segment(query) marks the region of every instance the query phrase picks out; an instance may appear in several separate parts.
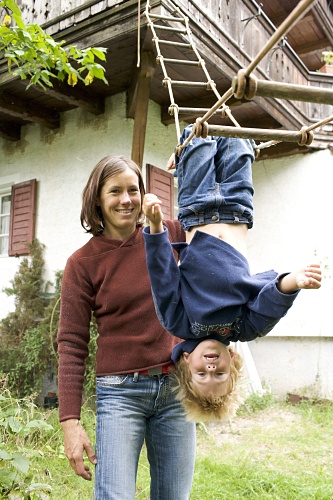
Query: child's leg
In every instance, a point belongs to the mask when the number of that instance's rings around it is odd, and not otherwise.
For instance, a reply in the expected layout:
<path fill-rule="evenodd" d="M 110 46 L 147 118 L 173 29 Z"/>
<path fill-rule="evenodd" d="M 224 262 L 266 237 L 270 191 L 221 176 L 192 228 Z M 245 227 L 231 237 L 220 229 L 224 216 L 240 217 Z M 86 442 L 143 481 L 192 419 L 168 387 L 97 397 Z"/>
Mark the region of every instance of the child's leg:
<path fill-rule="evenodd" d="M 250 229 L 253 224 L 253 196 L 254 192 L 252 180 L 252 164 L 254 160 L 254 150 L 251 142 L 248 140 L 233 138 L 213 137 L 217 142 L 217 153 L 215 157 L 216 173 L 216 180 L 219 185 L 221 195 L 223 199 L 223 209 L 220 218 L 220 222 L 239 222 L 245 222 Z"/>
<path fill-rule="evenodd" d="M 219 137 L 208 137 L 207 139 L 193 138 L 183 151 L 180 158 L 176 158 L 178 185 L 179 220 L 185 230 L 189 231 L 192 227 L 207 224 L 240 222 L 252 227 L 252 198 L 253 194 L 251 166 L 254 158 L 252 145 L 249 141 Z M 191 132 L 193 127 L 189 126 L 184 131 L 181 139 L 182 143 Z"/>

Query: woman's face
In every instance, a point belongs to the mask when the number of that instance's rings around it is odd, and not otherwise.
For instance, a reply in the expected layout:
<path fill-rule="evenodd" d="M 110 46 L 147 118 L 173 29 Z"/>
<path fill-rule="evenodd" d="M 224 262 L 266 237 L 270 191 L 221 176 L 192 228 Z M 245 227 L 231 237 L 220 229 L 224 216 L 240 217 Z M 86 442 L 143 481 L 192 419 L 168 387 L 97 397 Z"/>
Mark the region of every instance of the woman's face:
<path fill-rule="evenodd" d="M 116 175 L 109 177 L 104 184 L 101 190 L 98 202 L 103 216 L 105 229 L 103 234 L 110 237 L 122 240 L 127 239 L 135 231 L 138 218 L 141 211 L 141 195 L 139 187 L 139 180 L 135 172 L 129 168 Z"/>

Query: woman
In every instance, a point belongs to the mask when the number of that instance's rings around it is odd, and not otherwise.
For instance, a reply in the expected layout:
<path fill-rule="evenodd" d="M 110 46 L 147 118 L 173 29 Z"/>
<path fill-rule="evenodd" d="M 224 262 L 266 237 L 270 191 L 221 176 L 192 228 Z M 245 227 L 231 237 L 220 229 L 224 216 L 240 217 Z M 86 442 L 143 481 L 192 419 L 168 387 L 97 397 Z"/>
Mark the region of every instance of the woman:
<path fill-rule="evenodd" d="M 156 317 L 146 265 L 141 223 L 144 188 L 141 172 L 135 163 L 124 157 L 108 156 L 100 161 L 93 170 L 83 192 L 81 226 L 94 236 L 68 259 L 62 283 L 61 312 L 58 335 L 59 357 L 59 414 L 64 436 L 66 454 L 75 472 L 89 481 L 92 477 L 91 471 L 83 462 L 84 450 L 92 464 L 96 464 L 95 495 L 96 500 L 133 500 L 135 496 L 135 484 L 139 455 L 145 440 L 151 475 L 151 500 L 184 500 L 189 498 L 194 467 L 195 445 L 195 425 L 186 421 L 183 408 L 176 399 L 168 374 L 172 350 L 178 340 L 163 329 Z M 96 437 L 96 457 L 86 433 L 79 423 L 84 375 L 84 363 L 88 353 L 89 327 L 92 312 L 96 318 L 99 334 L 96 361 L 97 420 Z M 177 221 L 166 221 L 171 241 L 184 241 L 185 235 Z"/>

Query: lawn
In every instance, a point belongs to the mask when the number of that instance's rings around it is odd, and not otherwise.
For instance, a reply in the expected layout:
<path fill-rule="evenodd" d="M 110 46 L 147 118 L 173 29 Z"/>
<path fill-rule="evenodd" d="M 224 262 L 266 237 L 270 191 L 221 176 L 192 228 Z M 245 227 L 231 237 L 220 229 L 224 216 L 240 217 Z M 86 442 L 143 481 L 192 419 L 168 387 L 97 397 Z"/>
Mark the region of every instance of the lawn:
<path fill-rule="evenodd" d="M 197 425 L 197 458 L 191 500 L 220 500 L 251 499 L 298 500 L 302 499 L 333 500 L 332 468 L 333 464 L 333 402 L 308 401 L 294 404 L 274 400 L 270 395 L 263 398 L 252 396 L 242 407 L 238 415 L 231 423 L 202 425 Z M 30 461 L 29 473 L 19 473 L 12 489 L 4 489 L 0 498 L 20 499 L 28 498 L 79 500 L 92 499 L 93 484 L 74 475 L 63 452 L 62 434 L 54 411 L 42 414 L 43 419 L 52 425 L 52 430 L 40 430 L 25 438 L 12 435 L 2 439 L 7 451 L 14 453 L 15 447 L 21 454 L 28 454 Z M 149 500 L 149 470 L 144 449 L 139 464 L 136 500 Z M 84 424 L 93 440 L 94 418 L 93 412 L 85 409 L 83 416 Z M 3 459 L 0 446 L 0 480 L 4 471 L 9 470 L 11 462 Z M 30 488 L 30 497 L 24 496 L 24 491 Z"/>

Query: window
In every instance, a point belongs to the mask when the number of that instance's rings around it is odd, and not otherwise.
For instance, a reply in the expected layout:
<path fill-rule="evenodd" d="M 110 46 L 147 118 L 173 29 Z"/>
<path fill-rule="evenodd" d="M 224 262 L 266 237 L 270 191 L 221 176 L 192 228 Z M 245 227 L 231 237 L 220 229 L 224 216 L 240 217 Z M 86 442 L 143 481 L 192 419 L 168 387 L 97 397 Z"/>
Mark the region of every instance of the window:
<path fill-rule="evenodd" d="M 9 236 L 10 228 L 10 213 L 11 195 L 9 192 L 0 193 L 0 255 L 8 255 Z"/>
<path fill-rule="evenodd" d="M 27 244 L 32 243 L 34 237 L 35 221 L 36 189 L 36 178 L 22 183 L 12 185 L 11 198 L 9 242 L 8 255 L 13 256 L 28 255 L 30 252 Z"/>
<path fill-rule="evenodd" d="M 146 165 L 147 179 L 146 185 L 147 187 L 147 192 L 153 193 L 160 198 L 163 203 L 162 209 L 165 220 L 170 220 L 174 218 L 174 178 L 173 174 L 166 171 L 153 166 L 149 164 Z"/>

